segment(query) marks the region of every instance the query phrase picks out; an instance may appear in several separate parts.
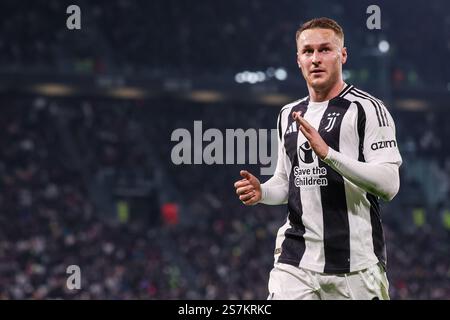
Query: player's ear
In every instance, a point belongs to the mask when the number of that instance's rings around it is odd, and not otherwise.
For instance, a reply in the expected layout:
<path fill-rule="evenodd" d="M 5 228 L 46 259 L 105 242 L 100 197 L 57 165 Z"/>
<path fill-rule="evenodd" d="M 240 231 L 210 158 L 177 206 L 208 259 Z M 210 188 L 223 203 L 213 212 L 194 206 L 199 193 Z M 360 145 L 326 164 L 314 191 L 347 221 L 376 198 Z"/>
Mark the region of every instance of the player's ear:
<path fill-rule="evenodd" d="M 297 52 L 296 57 L 297 63 L 299 68 L 301 69 L 300 58 L 299 52 Z"/>
<path fill-rule="evenodd" d="M 345 64 L 347 60 L 347 48 L 345 47 L 343 47 L 341 51 L 342 55 L 342 64 Z"/>

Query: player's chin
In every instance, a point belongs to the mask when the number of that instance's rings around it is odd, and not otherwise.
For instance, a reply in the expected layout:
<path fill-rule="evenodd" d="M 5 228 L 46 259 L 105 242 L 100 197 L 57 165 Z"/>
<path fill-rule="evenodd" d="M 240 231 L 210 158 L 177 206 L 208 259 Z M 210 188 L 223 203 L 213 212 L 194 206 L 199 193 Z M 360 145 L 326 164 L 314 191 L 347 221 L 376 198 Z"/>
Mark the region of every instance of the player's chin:
<path fill-rule="evenodd" d="M 310 87 L 311 87 L 315 89 L 320 89 L 326 87 L 327 82 L 326 79 L 318 78 L 314 78 L 316 79 L 312 79 L 309 81 Z"/>

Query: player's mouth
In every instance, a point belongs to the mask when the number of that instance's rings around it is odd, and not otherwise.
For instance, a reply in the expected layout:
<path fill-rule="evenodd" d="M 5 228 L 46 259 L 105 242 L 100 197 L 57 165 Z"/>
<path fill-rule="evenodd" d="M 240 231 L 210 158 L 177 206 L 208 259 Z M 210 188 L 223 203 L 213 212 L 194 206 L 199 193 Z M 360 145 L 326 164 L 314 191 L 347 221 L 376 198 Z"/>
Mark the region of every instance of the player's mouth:
<path fill-rule="evenodd" d="M 321 69 L 314 69 L 316 70 L 312 70 L 310 73 L 314 75 L 316 74 L 320 74 L 318 75 L 325 73 L 325 70 Z"/>

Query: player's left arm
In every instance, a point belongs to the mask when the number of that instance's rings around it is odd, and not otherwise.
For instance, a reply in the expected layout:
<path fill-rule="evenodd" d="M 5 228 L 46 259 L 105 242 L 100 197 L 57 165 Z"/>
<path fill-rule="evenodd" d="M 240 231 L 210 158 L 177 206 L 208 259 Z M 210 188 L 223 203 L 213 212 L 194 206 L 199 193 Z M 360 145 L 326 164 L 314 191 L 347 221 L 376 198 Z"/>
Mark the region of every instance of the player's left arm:
<path fill-rule="evenodd" d="M 365 162 L 353 159 L 329 147 L 322 138 L 315 128 L 310 125 L 299 113 L 293 113 L 293 116 L 299 125 L 300 130 L 308 140 L 312 148 L 319 158 L 325 162 L 331 167 L 352 182 L 363 189 L 381 198 L 386 201 L 392 200 L 398 192 L 400 184 L 399 173 L 399 167 L 401 164 L 401 158 L 397 148 L 395 137 L 395 126 L 392 118 L 387 112 L 387 116 L 390 121 L 391 125 L 384 127 L 379 127 L 378 123 L 374 120 L 371 113 L 372 111 L 368 109 L 367 111 L 365 127 L 365 134 L 363 150 L 365 158 Z M 386 140 L 382 144 L 390 147 L 373 150 L 372 145 L 378 138 Z M 395 150 L 386 150 L 394 148 L 393 144 L 395 144 Z"/>

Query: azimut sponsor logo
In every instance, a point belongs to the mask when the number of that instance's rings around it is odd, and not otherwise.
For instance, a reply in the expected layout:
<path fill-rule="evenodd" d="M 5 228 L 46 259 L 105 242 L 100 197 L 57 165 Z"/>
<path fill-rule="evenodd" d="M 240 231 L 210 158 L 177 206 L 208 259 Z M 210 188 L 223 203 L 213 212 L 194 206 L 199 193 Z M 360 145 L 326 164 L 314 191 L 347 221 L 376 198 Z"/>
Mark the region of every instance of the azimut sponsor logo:
<path fill-rule="evenodd" d="M 396 147 L 397 145 L 395 140 L 391 140 L 389 141 L 383 141 L 375 142 L 371 144 L 371 148 L 372 150 L 376 150 L 380 149 Z"/>

